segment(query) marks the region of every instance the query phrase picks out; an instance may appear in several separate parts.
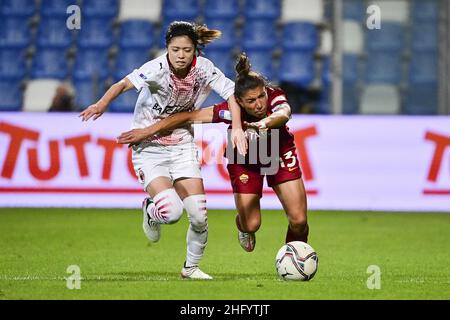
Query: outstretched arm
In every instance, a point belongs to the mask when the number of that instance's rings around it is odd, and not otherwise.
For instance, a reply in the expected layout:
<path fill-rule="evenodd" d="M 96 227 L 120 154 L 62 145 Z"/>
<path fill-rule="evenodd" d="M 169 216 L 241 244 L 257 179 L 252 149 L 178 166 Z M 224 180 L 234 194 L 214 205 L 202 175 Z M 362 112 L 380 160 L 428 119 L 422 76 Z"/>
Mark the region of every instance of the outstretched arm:
<path fill-rule="evenodd" d="M 100 100 L 90 106 L 80 113 L 79 117 L 81 117 L 83 121 L 88 121 L 91 117 L 95 117 L 92 119 L 95 120 L 101 116 L 106 110 L 109 104 L 118 96 L 134 87 L 130 80 L 124 78 L 111 86 L 106 92 Z"/>
<path fill-rule="evenodd" d="M 241 109 L 238 104 L 233 94 L 228 100 L 228 105 L 231 113 L 232 119 L 232 124 L 231 141 L 233 148 L 237 147 L 238 151 L 241 155 L 246 155 L 248 147 L 247 139 L 246 138 L 244 132 L 242 128 L 241 117 Z"/>
<path fill-rule="evenodd" d="M 140 129 L 134 129 L 123 133 L 117 138 L 117 142 L 121 144 L 129 144 L 133 145 L 138 143 L 144 140 L 161 132 L 175 129 L 188 123 L 211 123 L 213 119 L 213 107 L 210 107 L 190 112 L 183 112 L 174 114 L 155 123 L 148 127 Z"/>
<path fill-rule="evenodd" d="M 279 128 L 285 125 L 290 118 L 291 114 L 291 110 L 289 104 L 283 104 L 278 106 L 276 111 L 269 116 L 264 118 L 257 122 L 249 123 L 245 122 L 246 126 L 250 128 L 258 129 L 262 130 L 266 129 Z"/>

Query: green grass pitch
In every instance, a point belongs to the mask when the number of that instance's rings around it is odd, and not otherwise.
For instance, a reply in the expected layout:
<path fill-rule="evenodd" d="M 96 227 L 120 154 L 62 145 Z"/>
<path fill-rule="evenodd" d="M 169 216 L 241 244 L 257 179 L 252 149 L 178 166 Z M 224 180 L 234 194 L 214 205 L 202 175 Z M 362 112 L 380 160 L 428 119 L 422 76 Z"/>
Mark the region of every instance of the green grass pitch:
<path fill-rule="evenodd" d="M 141 229 L 141 210 L 83 209 L 21 209 L 1 208 L 0 213 L 0 299 L 82 299 L 235 300 L 363 299 L 450 299 L 450 214 L 427 213 L 335 212 L 309 211 L 310 236 L 309 242 L 319 254 L 319 268 L 315 278 L 308 282 L 288 282 L 278 279 L 274 266 L 275 254 L 284 242 L 287 220 L 282 211 L 263 211 L 262 225 L 257 234 L 257 244 L 254 252 L 246 253 L 239 247 L 232 211 L 209 210 L 209 240 L 201 268 L 215 278 L 211 281 L 188 281 L 180 279 L 180 271 L 185 258 L 187 221 L 186 215 L 175 225 L 163 226 L 161 241 L 155 244 L 148 243 Z M 82 278 L 80 289 L 68 290 L 66 278 L 72 275 L 66 271 L 71 264 L 79 266 Z M 368 289 L 367 281 L 372 274 L 367 272 L 370 265 L 376 265 L 381 269 L 380 289 Z"/>

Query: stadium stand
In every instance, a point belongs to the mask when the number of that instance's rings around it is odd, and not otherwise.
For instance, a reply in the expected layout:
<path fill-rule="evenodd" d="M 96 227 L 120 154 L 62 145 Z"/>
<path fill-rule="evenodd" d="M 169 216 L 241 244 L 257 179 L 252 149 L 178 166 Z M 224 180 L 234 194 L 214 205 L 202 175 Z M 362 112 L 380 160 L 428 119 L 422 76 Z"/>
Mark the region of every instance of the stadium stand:
<path fill-rule="evenodd" d="M 205 54 L 230 78 L 235 77 L 234 64 L 238 52 L 245 51 L 250 56 L 254 69 L 260 71 L 275 85 L 287 84 L 293 88 L 289 96 L 301 91 L 300 100 L 305 101 L 320 92 L 319 98 L 310 113 L 331 113 L 331 58 L 333 46 L 333 31 L 331 27 L 333 1 L 328 0 L 70 0 L 2 0 L 0 6 L 0 92 L 4 98 L 0 105 L 0 110 L 20 110 L 28 83 L 41 79 L 71 82 L 75 88 L 77 107 L 82 109 L 99 97 L 107 87 L 141 64 L 165 51 L 165 32 L 170 21 L 182 19 L 199 22 L 222 31 L 222 37 L 207 47 Z M 391 107 L 385 109 L 388 114 L 397 114 L 399 100 L 401 112 L 408 114 L 437 114 L 439 5 L 437 0 L 343 0 L 343 66 L 343 113 L 373 113 L 371 106 L 372 93 L 384 88 L 391 93 Z M 379 6 L 382 12 L 382 29 L 370 30 L 365 27 L 367 7 L 372 4 Z M 78 4 L 82 13 L 82 30 L 70 30 L 66 27 L 67 7 Z M 120 98 L 110 110 L 119 112 L 133 111 L 135 93 Z M 205 103 L 221 101 L 221 97 L 212 95 Z M 302 112 L 300 108 L 293 108 L 295 112 Z M 428 97 L 419 96 L 420 92 Z"/>

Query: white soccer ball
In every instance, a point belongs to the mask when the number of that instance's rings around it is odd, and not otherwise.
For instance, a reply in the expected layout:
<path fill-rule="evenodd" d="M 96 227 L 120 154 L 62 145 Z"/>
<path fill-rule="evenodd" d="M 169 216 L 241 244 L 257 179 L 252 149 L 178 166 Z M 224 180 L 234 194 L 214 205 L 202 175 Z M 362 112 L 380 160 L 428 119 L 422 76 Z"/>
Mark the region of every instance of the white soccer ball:
<path fill-rule="evenodd" d="M 317 271 L 318 265 L 318 256 L 314 249 L 307 243 L 299 241 L 293 241 L 287 243 L 280 248 L 276 256 L 276 262 L 275 264 L 277 273 L 282 279 L 287 280 L 307 281 L 313 278 Z"/>

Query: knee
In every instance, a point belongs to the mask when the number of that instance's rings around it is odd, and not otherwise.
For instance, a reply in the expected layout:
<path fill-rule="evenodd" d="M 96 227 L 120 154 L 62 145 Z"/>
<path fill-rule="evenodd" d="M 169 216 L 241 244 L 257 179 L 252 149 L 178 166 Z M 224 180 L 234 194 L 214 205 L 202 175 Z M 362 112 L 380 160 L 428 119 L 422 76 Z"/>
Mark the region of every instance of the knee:
<path fill-rule="evenodd" d="M 206 197 L 203 193 L 198 195 L 194 195 L 186 197 L 183 201 L 184 206 L 186 209 L 191 226 L 196 230 L 200 232 L 204 230 L 207 226 L 207 216 Z"/>
<path fill-rule="evenodd" d="M 258 219 L 250 219 L 252 220 L 241 221 L 240 225 L 243 230 L 242 231 L 249 233 L 254 233 L 258 231 L 260 227 L 261 223 L 262 222 Z"/>
<path fill-rule="evenodd" d="M 301 231 L 308 227 L 307 218 L 305 214 L 298 214 L 291 217 L 289 219 L 289 223 L 292 229 L 299 231 Z"/>
<path fill-rule="evenodd" d="M 154 197 L 154 201 L 156 209 L 157 209 L 157 213 L 167 224 L 171 224 L 175 223 L 180 220 L 183 212 L 183 207 L 180 199 L 178 195 L 174 189 L 168 189 L 159 193 Z"/>

